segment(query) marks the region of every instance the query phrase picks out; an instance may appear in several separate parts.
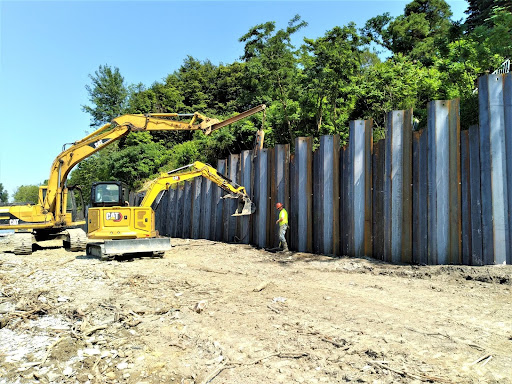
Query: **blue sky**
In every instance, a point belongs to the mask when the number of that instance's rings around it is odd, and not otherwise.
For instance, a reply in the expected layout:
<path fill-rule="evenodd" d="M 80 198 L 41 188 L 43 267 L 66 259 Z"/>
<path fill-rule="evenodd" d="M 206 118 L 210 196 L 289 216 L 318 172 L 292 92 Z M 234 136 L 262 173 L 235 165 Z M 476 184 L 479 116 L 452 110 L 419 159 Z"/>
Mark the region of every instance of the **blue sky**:
<path fill-rule="evenodd" d="M 268 21 L 275 21 L 278 28 L 283 28 L 296 13 L 309 24 L 296 37 L 296 44 L 300 45 L 303 37 L 316 38 L 335 26 L 355 22 L 359 28 L 370 18 L 388 11 L 394 16 L 400 15 L 408 1 L 379 0 L 335 1 L 94 1 L 0 1 L 0 181 L 11 197 L 19 185 L 38 184 L 48 178 L 52 162 L 62 149 L 62 145 L 82 138 L 89 131 L 90 117 L 80 107 L 89 103 L 85 85 L 90 83 L 89 75 L 105 64 L 118 68 L 128 84 L 143 83 L 148 86 L 178 69 L 187 55 L 202 60 L 210 59 L 214 64 L 234 62 L 242 55 L 244 45 L 237 40 L 253 26 Z M 466 0 L 449 1 L 455 20 L 465 18 Z"/>

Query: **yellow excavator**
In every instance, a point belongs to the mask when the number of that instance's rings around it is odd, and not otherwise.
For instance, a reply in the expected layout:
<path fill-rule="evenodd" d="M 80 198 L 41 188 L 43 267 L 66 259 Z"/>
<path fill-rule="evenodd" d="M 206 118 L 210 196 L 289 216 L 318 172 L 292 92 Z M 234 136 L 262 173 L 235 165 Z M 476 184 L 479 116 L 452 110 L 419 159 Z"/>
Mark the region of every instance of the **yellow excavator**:
<path fill-rule="evenodd" d="M 265 105 L 260 105 L 226 120 L 222 121 L 204 116 L 200 113 L 188 114 L 167 113 L 149 114 L 129 114 L 118 117 L 82 139 L 71 144 L 69 148 L 64 147 L 62 152 L 55 159 L 51 167 L 48 185 L 39 187 L 38 204 L 13 205 L 0 207 L 0 230 L 15 230 L 15 234 L 11 236 L 11 250 L 16 254 L 30 254 L 34 243 L 53 239 L 63 240 L 63 246 L 72 251 L 79 251 L 84 250 L 87 242 L 85 231 L 80 227 L 85 225 L 85 208 L 80 212 L 78 208 L 72 191 L 76 191 L 84 206 L 80 189 L 72 186 L 67 186 L 66 181 L 69 173 L 76 164 L 98 151 L 132 132 L 139 131 L 190 131 L 201 130 L 206 136 L 216 130 L 252 115 L 265 109 Z M 177 120 L 190 117 L 189 121 Z"/>
<path fill-rule="evenodd" d="M 178 183 L 198 177 L 203 177 L 208 179 L 228 193 L 221 198 L 229 198 L 238 199 L 238 206 L 233 216 L 251 215 L 257 209 L 250 199 L 244 187 L 237 184 L 220 173 L 210 165 L 197 161 L 191 164 L 163 174 L 148 185 L 144 198 L 138 207 L 126 206 L 127 188 L 119 181 L 94 183 L 91 192 L 92 207 L 88 211 L 88 231 L 87 235 L 89 239 L 105 240 L 101 242 L 88 242 L 86 250 L 87 255 L 97 256 L 103 259 L 113 259 L 116 255 L 133 254 L 142 254 L 162 256 L 165 251 L 171 249 L 170 237 L 159 237 L 158 231 L 155 230 L 155 211 L 164 193 Z"/>

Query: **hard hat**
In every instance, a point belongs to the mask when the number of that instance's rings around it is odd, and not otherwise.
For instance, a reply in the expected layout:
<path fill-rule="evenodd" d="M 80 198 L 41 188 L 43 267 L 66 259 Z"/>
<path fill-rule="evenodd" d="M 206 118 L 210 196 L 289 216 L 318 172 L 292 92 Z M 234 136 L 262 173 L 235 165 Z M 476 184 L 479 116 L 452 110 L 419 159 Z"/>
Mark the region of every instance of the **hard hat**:
<path fill-rule="evenodd" d="M 279 201 L 276 205 L 276 209 L 279 209 L 283 207 L 283 206 Z"/>

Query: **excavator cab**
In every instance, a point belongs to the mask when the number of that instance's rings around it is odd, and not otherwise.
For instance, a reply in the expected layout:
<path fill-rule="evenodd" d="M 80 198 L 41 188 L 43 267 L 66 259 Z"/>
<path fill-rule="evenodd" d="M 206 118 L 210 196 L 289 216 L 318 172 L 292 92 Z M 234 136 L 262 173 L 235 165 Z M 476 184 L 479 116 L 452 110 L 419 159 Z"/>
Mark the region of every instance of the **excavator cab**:
<path fill-rule="evenodd" d="M 126 206 L 129 199 L 129 190 L 126 184 L 119 181 L 109 181 L 105 182 L 96 182 L 92 184 L 91 193 L 91 205 L 94 207 L 103 207 Z"/>

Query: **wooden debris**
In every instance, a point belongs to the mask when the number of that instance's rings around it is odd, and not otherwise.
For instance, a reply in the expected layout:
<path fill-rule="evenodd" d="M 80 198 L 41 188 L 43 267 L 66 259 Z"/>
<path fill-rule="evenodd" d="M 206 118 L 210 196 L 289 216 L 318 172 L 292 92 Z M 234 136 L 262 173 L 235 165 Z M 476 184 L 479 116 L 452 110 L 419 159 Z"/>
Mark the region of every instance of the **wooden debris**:
<path fill-rule="evenodd" d="M 87 336 L 88 336 L 95 332 L 99 330 L 106 329 L 108 324 L 100 324 L 102 325 L 95 326 L 83 332 L 84 335 Z"/>
<path fill-rule="evenodd" d="M 270 282 L 266 281 L 268 282 L 264 282 L 260 284 L 253 289 L 253 292 L 259 292 L 266 288 L 269 284 Z"/>

